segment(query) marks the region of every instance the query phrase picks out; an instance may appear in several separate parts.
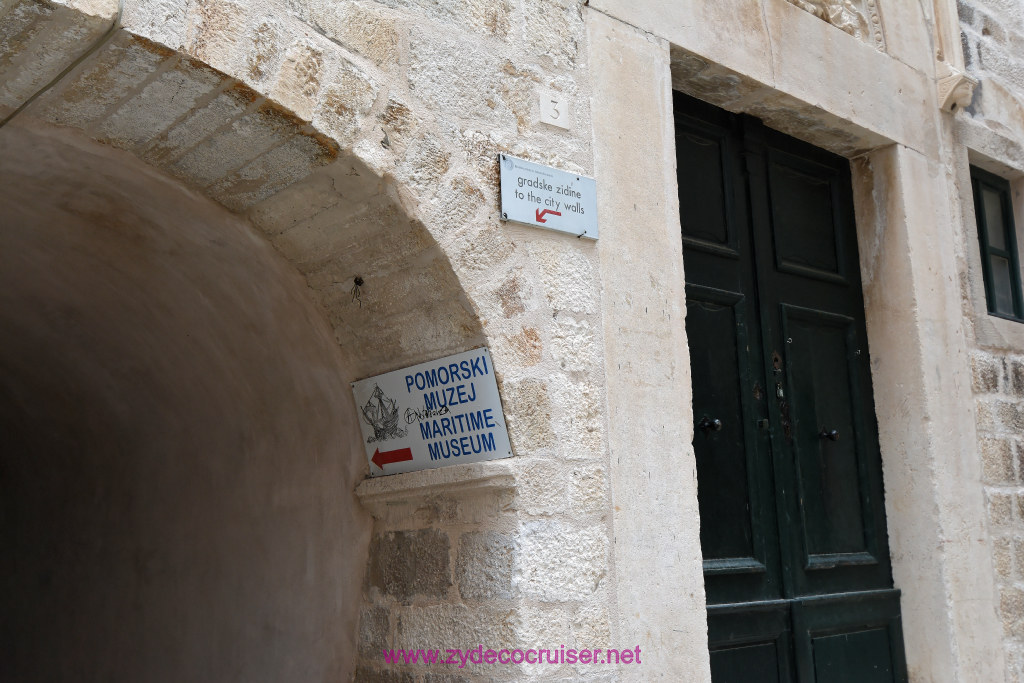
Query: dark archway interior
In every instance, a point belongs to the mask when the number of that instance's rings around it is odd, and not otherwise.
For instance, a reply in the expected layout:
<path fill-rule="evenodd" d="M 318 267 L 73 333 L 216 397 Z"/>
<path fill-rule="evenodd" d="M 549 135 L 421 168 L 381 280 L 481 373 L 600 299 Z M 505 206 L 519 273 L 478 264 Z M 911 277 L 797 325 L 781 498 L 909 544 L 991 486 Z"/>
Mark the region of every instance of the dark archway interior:
<path fill-rule="evenodd" d="M 10 125 L 0 130 L 0 545 L 0 643 L 0 681 L 346 681 L 353 660 L 360 585 L 370 526 L 351 492 L 363 469 L 344 361 L 302 278 L 242 220 L 128 156 L 66 132 Z"/>

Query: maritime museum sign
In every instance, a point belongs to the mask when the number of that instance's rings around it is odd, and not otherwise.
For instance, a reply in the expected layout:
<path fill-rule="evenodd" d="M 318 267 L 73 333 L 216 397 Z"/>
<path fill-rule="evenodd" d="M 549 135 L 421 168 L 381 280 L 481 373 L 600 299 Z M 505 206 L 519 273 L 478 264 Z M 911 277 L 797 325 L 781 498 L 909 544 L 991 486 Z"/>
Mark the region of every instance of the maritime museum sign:
<path fill-rule="evenodd" d="M 488 349 L 476 349 L 352 383 L 365 448 L 372 476 L 377 476 L 508 457 L 512 452 Z"/>

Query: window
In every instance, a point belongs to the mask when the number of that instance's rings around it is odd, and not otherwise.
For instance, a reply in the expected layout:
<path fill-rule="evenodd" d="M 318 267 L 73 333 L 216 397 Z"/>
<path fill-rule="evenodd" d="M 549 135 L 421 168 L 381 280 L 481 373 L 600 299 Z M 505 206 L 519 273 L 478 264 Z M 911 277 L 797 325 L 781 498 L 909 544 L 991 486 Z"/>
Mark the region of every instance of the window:
<path fill-rule="evenodd" d="M 1022 300 L 1021 273 L 1017 249 L 1011 202 L 1010 186 L 1008 181 L 972 165 L 971 174 L 980 245 L 987 306 L 989 313 L 996 316 L 1024 322 L 1024 304 Z"/>

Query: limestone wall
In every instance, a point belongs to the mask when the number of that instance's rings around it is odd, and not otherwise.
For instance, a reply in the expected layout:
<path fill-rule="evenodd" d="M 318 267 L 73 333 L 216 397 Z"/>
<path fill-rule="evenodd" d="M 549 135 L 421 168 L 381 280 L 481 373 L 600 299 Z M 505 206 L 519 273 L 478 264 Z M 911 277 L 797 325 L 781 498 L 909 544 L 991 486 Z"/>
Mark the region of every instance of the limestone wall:
<path fill-rule="evenodd" d="M 374 521 L 363 566 L 357 657 L 345 665 L 363 681 L 582 679 L 700 681 L 709 678 L 690 407 L 670 90 L 679 89 L 849 157 L 856 157 L 857 215 L 896 585 L 901 589 L 911 675 L 921 680 L 966 681 L 1002 667 L 995 643 L 990 566 L 969 392 L 970 348 L 975 351 L 978 428 L 984 436 L 986 489 L 1012 519 L 1024 520 L 1016 505 L 1020 445 L 1012 435 L 1020 411 L 1014 373 L 1024 348 L 1021 335 L 977 312 L 977 279 L 968 265 L 962 318 L 955 264 L 971 263 L 969 206 L 960 235 L 948 199 L 963 189 L 967 155 L 954 164 L 950 131 L 997 169 L 1023 171 L 1019 19 L 1010 0 L 961 6 L 968 69 L 983 82 L 967 113 L 954 120 L 937 106 L 933 3 L 863 0 L 862 23 L 814 10 L 819 3 L 767 0 L 405 0 L 125 1 L 4 0 L 0 5 L 4 55 L 0 59 L 0 116 L 71 129 L 137 157 L 239 215 L 300 274 L 341 351 L 348 379 L 364 377 L 486 343 L 492 351 L 515 459 L 373 479 L 355 491 Z M 499 221 L 497 154 L 503 152 L 598 178 L 602 238 L 595 244 Z M 645 667 L 476 667 L 439 679 L 421 666 L 383 664 L 381 649 L 559 646 L 645 648 Z M 539 95 L 547 89 L 570 102 L 568 130 L 539 123 Z M 1013 579 L 1002 573 L 1003 616 L 1024 608 Z M 997 567 L 1015 537 L 1016 523 L 998 526 Z M 363 467 L 362 450 L 339 442 L 336 458 Z M 357 300 L 351 288 L 356 274 L 366 283 Z"/>
<path fill-rule="evenodd" d="M 993 561 L 999 593 L 998 609 L 1003 628 L 1007 681 L 1024 681 L 1024 324 L 992 318 L 986 312 L 975 216 L 966 169 L 969 162 L 1011 180 L 1019 247 L 1024 245 L 1024 113 L 1024 4 L 1005 0 L 959 0 L 958 9 L 965 62 L 968 72 L 979 81 L 971 105 L 957 125 L 958 138 L 968 149 L 959 169 L 964 216 L 963 234 L 968 272 L 964 284 L 965 314 L 971 325 L 974 349 L 972 357 L 980 456 L 983 468 L 983 484 L 988 503 L 989 530 L 993 540 Z"/>

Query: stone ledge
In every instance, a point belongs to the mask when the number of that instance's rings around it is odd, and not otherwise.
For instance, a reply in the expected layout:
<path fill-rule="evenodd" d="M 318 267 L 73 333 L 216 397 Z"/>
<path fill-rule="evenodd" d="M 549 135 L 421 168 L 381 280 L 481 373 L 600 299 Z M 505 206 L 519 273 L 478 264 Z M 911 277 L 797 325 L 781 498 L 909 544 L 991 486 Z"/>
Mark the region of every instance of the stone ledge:
<path fill-rule="evenodd" d="M 965 116 L 956 118 L 955 127 L 957 138 L 969 151 L 970 163 L 1012 180 L 1024 174 L 1024 147 L 1016 140 L 988 126 L 984 122 Z"/>
<path fill-rule="evenodd" d="M 512 491 L 516 486 L 514 469 L 507 459 L 453 466 L 367 479 L 357 486 L 355 492 L 360 501 L 371 510 L 376 507 L 402 502 L 440 492 L 448 494 L 475 493 L 487 490 Z"/>

